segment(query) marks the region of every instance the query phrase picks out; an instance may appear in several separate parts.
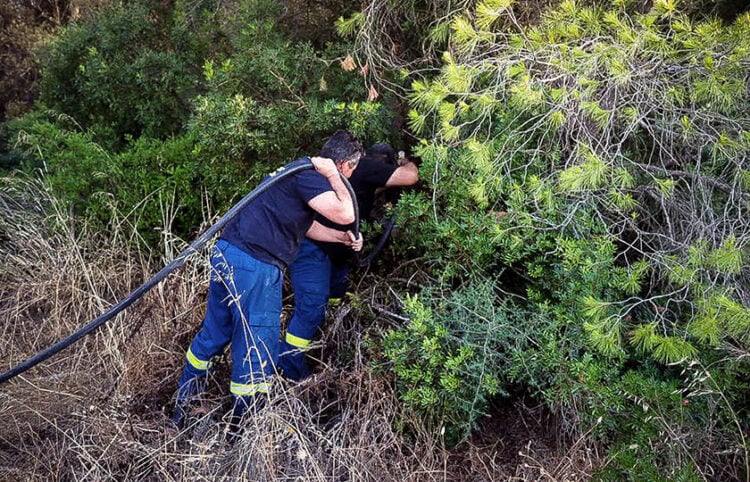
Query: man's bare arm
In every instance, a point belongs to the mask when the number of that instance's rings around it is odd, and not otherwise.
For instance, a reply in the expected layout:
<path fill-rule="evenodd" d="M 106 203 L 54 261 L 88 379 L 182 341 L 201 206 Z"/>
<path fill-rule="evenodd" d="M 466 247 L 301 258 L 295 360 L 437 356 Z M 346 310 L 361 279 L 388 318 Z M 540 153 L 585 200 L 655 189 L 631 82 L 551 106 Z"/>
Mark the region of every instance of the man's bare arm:
<path fill-rule="evenodd" d="M 358 239 L 357 237 L 356 239 L 351 231 L 347 231 L 345 232 L 327 227 L 315 221 L 314 221 L 311 227 L 306 234 L 308 238 L 320 241 L 333 242 L 338 242 L 349 246 L 355 251 L 360 251 L 363 244 L 363 238 L 360 232 Z"/>
<path fill-rule="evenodd" d="M 388 187 L 409 186 L 414 184 L 419 180 L 418 168 L 412 161 L 405 160 L 393 173 L 386 182 L 385 186 Z"/>
<path fill-rule="evenodd" d="M 332 160 L 318 157 L 314 157 L 311 159 L 317 171 L 326 177 L 331 186 L 334 191 L 328 191 L 317 196 L 308 201 L 308 205 L 313 209 L 325 217 L 338 224 L 346 225 L 354 222 L 355 218 L 353 202 L 348 190 L 341 179 L 339 172 Z"/>

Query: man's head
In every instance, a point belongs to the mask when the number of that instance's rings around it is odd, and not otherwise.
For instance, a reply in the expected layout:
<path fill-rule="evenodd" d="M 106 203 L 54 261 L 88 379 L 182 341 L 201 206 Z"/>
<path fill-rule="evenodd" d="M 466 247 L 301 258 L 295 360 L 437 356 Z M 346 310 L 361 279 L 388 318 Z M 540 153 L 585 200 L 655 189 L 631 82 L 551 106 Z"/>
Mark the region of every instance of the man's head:
<path fill-rule="evenodd" d="M 357 166 L 363 150 L 360 141 L 350 132 L 343 130 L 338 130 L 328 139 L 321 149 L 319 156 L 332 159 L 345 177 L 350 177 Z"/>
<path fill-rule="evenodd" d="M 396 164 L 397 160 L 397 155 L 393 147 L 385 143 L 376 143 L 366 149 L 365 156 L 371 159 L 388 164 Z"/>

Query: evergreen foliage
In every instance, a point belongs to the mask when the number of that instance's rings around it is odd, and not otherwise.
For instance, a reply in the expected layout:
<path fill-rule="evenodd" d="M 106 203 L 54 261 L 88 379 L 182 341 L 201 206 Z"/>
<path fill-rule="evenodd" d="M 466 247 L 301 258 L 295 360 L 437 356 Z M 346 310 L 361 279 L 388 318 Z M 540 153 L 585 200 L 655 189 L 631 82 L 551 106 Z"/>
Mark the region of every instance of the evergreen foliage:
<path fill-rule="evenodd" d="M 521 318 L 508 303 L 496 306 L 492 283 L 481 283 L 470 286 L 451 296 L 444 296 L 426 290 L 420 295 L 430 302 L 436 301 L 437 305 L 433 308 L 421 301 L 419 296 L 408 298 L 405 305 L 412 318 L 403 329 L 390 331 L 384 341 L 384 354 L 393 364 L 392 369 L 399 375 L 398 382 L 405 403 L 415 410 L 431 431 L 444 432 L 447 441 L 453 444 L 468 436 L 478 418 L 486 412 L 489 399 L 504 392 L 500 375 L 511 356 L 507 353 L 517 345 L 523 345 L 527 342 L 514 326 Z"/>
<path fill-rule="evenodd" d="M 750 13 L 707 16 L 706 11 L 729 12 L 729 3 L 700 1 L 516 2 L 512 0 L 365 2 L 358 13 L 339 1 L 338 32 L 355 43 L 325 42 L 325 32 L 307 32 L 281 2 L 249 0 L 112 3 L 92 20 L 70 25 L 44 56 L 40 106 L 1 126 L 2 160 L 43 174 L 62 201 L 106 230 L 114 212 L 136 212 L 137 231 L 152 244 L 167 245 L 163 231 L 191 238 L 213 211 L 222 212 L 274 167 L 316 150 L 337 127 L 351 129 L 367 143 L 389 139 L 399 100 L 406 102 L 405 123 L 417 140 L 411 152 L 419 159 L 423 188 L 405 193 L 396 207 L 403 243 L 395 243 L 391 255 L 409 259 L 427 281 L 403 303 L 410 320 L 387 331 L 380 346 L 404 406 L 451 445 L 463 442 L 498 398 L 529 396 L 551 408 L 574 440 L 593 439 L 607 450 L 598 478 L 606 480 L 694 480 L 739 478 L 750 474 L 748 382 L 750 378 L 750 91 Z"/>
<path fill-rule="evenodd" d="M 113 3 L 92 19 L 82 24 L 72 24 L 51 47 L 43 71 L 41 90 L 42 101 L 55 110 L 71 116 L 85 129 L 98 125 L 111 129 L 123 141 L 125 136 L 137 137 L 141 135 L 162 139 L 178 132 L 189 113 L 190 98 L 198 92 L 201 60 L 208 45 L 205 36 L 195 35 L 194 26 L 184 23 L 144 1 L 126 4 Z"/>
<path fill-rule="evenodd" d="M 529 388 L 548 405 L 576 420 L 571 431 L 579 435 L 596 425 L 595 435 L 610 444 L 611 461 L 605 473 L 644 478 L 702 477 L 728 463 L 742 474 L 749 462 L 743 435 L 750 424 L 746 402 L 739 402 L 750 370 L 747 364 L 750 272 L 746 269 L 750 237 L 749 194 L 745 180 L 750 160 L 750 99 L 748 92 L 750 14 L 741 14 L 730 24 L 696 18 L 673 2 L 657 2 L 646 12 L 629 2 L 616 2 L 608 7 L 567 0 L 545 12 L 538 22 L 522 25 L 513 2 L 485 1 L 450 16 L 449 46 L 439 69 L 412 82 L 409 125 L 425 139 L 418 149 L 429 191 L 405 197 L 400 206 L 414 255 L 424 252 L 426 268 L 442 282 L 458 287 L 451 299 L 467 294 L 475 280 L 493 280 L 494 306 L 503 307 L 510 301 L 543 326 L 521 325 L 533 343 L 515 353 L 514 363 L 498 366 L 497 379 Z M 717 383 L 709 392 L 698 388 L 687 371 L 677 375 L 672 367 L 702 363 Z M 679 411 L 664 409 L 658 422 L 640 415 L 642 404 L 680 404 L 673 392 L 705 402 L 684 404 Z M 409 387 L 411 367 L 402 365 L 402 352 L 389 349 L 398 378 L 405 377 L 404 402 L 420 408 Z M 671 430 L 701 431 L 689 418 L 711 425 L 714 434 L 684 443 L 671 438 Z M 440 320 L 433 330 L 447 339 L 458 334 L 451 321 Z M 692 457 L 692 453 L 738 453 L 737 458 Z M 412 345 L 425 358 L 439 361 L 441 354 Z M 434 313 L 445 301 L 434 295 L 425 306 Z M 621 450 L 628 444 L 651 448 L 644 453 Z M 403 349 L 415 328 L 403 327 Z M 477 315 L 473 326 L 486 326 L 486 319 Z M 627 387 L 638 386 L 636 400 Z M 447 346 L 442 357 L 457 351 Z M 617 420 L 606 420 L 616 409 Z M 391 333 L 390 344 L 401 339 Z M 463 382 L 476 386 L 468 375 Z"/>

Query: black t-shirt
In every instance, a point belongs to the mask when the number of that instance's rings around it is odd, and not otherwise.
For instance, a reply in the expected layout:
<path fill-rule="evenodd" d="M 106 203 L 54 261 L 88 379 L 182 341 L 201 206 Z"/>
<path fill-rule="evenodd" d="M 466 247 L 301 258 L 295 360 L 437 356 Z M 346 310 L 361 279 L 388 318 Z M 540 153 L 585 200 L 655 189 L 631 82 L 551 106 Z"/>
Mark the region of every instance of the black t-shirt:
<path fill-rule="evenodd" d="M 316 212 L 307 204 L 309 200 L 327 191 L 332 191 L 332 187 L 326 178 L 315 170 L 311 169 L 296 173 L 279 181 L 255 199 L 227 224 L 220 237 L 260 260 L 284 268 L 290 264 L 296 256 L 300 243 L 315 219 Z M 309 158 L 301 158 L 279 169 L 265 178 L 261 185 L 271 181 L 275 175 L 285 169 L 304 163 L 310 163 Z"/>
<path fill-rule="evenodd" d="M 398 167 L 392 164 L 388 164 L 378 159 L 365 156 L 360 161 L 349 180 L 350 184 L 356 195 L 360 218 L 362 220 L 371 220 L 370 216 L 374 203 L 376 190 L 385 186 L 387 182 Z M 341 243 L 314 241 L 326 254 L 335 265 L 342 265 L 349 261 L 353 252 L 349 247 Z M 334 223 L 317 214 L 316 220 L 325 226 L 344 231 L 353 229 L 353 225 L 343 226 Z"/>

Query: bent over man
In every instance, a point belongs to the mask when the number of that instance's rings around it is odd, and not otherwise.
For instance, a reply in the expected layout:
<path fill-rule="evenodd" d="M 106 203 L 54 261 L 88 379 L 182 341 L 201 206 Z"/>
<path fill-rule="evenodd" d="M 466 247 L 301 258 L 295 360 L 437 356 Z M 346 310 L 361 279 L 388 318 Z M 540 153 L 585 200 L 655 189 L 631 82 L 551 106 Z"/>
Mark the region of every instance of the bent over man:
<path fill-rule="evenodd" d="M 293 315 L 289 322 L 285 338 L 282 342 L 279 363 L 280 372 L 289 379 L 298 380 L 308 377 L 311 373 L 306 361 L 305 351 L 324 319 L 329 298 L 340 298 L 345 294 L 352 251 L 343 245 L 325 242 L 309 237 L 302 241 L 298 255 L 289 268 L 295 302 Z M 418 169 L 414 163 L 405 158 L 397 159 L 394 149 L 387 144 L 379 143 L 368 148 L 357 169 L 349 180 L 356 196 L 361 219 L 369 219 L 377 192 L 384 188 L 414 185 L 418 180 Z M 322 219 L 321 223 L 338 230 L 347 230 L 351 227 L 339 226 Z"/>
<path fill-rule="evenodd" d="M 316 215 L 340 224 L 352 223 L 355 217 L 352 199 L 338 173 L 348 177 L 355 171 L 362 153 L 361 143 L 350 132 L 338 131 L 323 145 L 319 157 L 299 159 L 281 169 L 303 162 L 312 162 L 315 169 L 301 171 L 277 181 L 247 206 L 225 227 L 216 244 L 212 256 L 212 272 L 207 303 L 207 311 L 201 328 L 187 350 L 185 367 L 178 383 L 176 408 L 170 422 L 177 428 L 183 428 L 191 401 L 205 389 L 207 375 L 213 358 L 222 353 L 230 341 L 232 362 L 230 390 L 234 398 L 233 420 L 237 420 L 255 401 L 257 394 L 266 393 L 278 358 L 282 301 L 283 269 L 295 259 L 300 241 L 306 236 L 321 241 L 342 243 L 356 250 L 362 249 L 362 238 L 355 239 L 353 233 L 330 229 L 314 220 Z"/>

